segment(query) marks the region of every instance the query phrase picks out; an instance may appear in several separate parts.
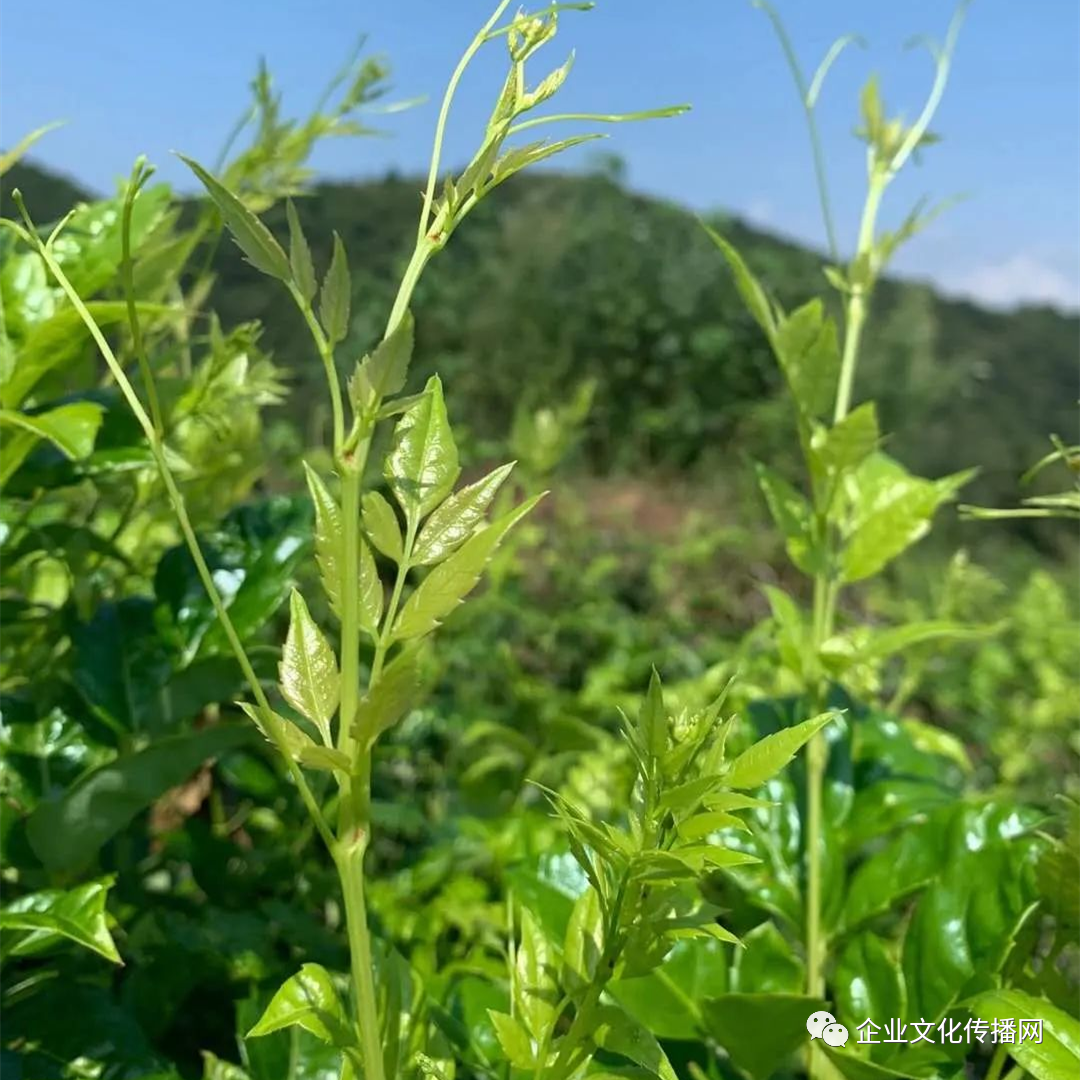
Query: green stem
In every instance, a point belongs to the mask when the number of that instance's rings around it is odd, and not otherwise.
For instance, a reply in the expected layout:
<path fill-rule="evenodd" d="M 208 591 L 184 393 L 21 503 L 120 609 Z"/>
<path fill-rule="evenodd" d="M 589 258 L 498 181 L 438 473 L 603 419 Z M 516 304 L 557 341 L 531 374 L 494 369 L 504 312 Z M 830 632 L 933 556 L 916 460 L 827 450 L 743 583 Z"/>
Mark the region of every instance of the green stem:
<path fill-rule="evenodd" d="M 342 851 L 336 859 L 344 896 L 352 978 L 355 994 L 365 1080 L 384 1080 L 385 1073 L 379 1024 L 373 961 L 365 901 L 363 860 L 368 838 L 364 836 L 361 842 Z"/>
<path fill-rule="evenodd" d="M 323 364 L 331 402 L 333 425 L 333 445 L 335 453 L 339 453 L 344 442 L 344 414 L 341 388 L 334 358 L 334 350 L 319 324 L 311 307 L 295 285 L 290 282 L 288 288 L 304 318 Z"/>
<path fill-rule="evenodd" d="M 869 296 L 873 286 L 874 269 L 869 264 L 873 251 L 877 218 L 882 197 L 889 180 L 889 173 L 874 169 L 871 173 L 867 196 L 861 220 L 856 255 L 852 265 L 859 268 L 860 276 L 865 275 L 866 280 L 854 281 L 847 303 L 843 352 L 834 413 L 834 423 L 840 422 L 849 413 L 862 333 L 868 311 Z"/>
<path fill-rule="evenodd" d="M 1009 1048 L 1006 1044 L 1002 1043 L 995 1049 L 985 1080 L 998 1080 L 1008 1057 Z"/>
<path fill-rule="evenodd" d="M 509 5 L 510 0 L 500 0 L 496 9 L 461 57 L 447 85 L 437 121 L 430 167 L 419 224 L 417 238 L 417 248 L 421 246 L 426 238 L 436 187 L 443 143 L 450 107 L 458 85 L 469 63 L 485 42 L 489 32 Z"/>
<path fill-rule="evenodd" d="M 144 166 L 144 159 L 139 158 L 129 182 L 123 206 L 121 239 L 122 243 L 121 272 L 129 322 L 131 330 L 133 345 L 148 401 L 154 431 L 160 437 L 164 430 L 162 413 L 139 319 L 137 313 L 131 252 L 131 224 L 134 202 L 143 184 L 151 174 Z"/>

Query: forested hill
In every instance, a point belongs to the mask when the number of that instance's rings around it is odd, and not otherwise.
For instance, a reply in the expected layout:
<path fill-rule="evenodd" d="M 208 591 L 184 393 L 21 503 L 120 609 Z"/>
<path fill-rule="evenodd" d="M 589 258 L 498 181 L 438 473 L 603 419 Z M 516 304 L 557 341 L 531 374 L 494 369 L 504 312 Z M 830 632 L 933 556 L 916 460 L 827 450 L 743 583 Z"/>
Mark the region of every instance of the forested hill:
<path fill-rule="evenodd" d="M 792 443 L 779 380 L 761 335 L 740 304 L 722 260 L 692 213 L 676 205 L 630 193 L 607 173 L 570 176 L 543 174 L 515 178 L 480 207 L 426 273 L 413 305 L 419 320 L 417 381 L 436 368 L 447 378 L 455 413 L 478 438 L 501 438 L 519 399 L 565 398 L 578 379 L 597 379 L 596 405 L 585 450 L 590 467 L 603 470 L 740 466 L 744 452 L 776 458 Z M 885 282 L 879 291 L 855 396 L 877 398 L 892 452 L 915 469 L 934 475 L 977 464 L 983 471 L 967 495 L 978 501 L 1013 503 L 1018 474 L 1045 451 L 1047 434 L 1076 435 L 1080 320 L 1035 307 L 1005 315 L 941 297 L 925 285 Z M 361 351 L 378 337 L 403 260 L 412 246 L 421 184 L 416 178 L 389 177 L 379 181 L 319 185 L 298 207 L 319 267 L 327 265 L 331 230 L 341 233 L 354 271 L 353 327 L 346 354 Z M 296 416 L 305 416 L 320 374 L 302 325 L 274 287 L 242 261 L 232 243 L 219 248 L 215 306 L 227 322 L 258 318 L 266 325 L 265 342 L 297 382 Z M 716 221 L 786 306 L 825 290 L 819 255 L 719 216 Z M 75 192 L 66 183 L 26 165 L 9 173 L 4 187 L 20 185 L 39 221 L 59 215 Z M 279 236 L 287 235 L 282 207 L 265 218 Z"/>

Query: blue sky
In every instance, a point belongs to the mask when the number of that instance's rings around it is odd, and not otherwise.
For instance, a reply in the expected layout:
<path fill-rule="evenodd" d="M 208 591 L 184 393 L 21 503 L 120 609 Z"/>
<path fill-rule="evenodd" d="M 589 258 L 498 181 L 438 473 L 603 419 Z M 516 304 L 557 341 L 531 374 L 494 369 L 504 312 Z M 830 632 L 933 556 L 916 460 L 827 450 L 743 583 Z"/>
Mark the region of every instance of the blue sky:
<path fill-rule="evenodd" d="M 257 57 L 266 56 L 291 113 L 310 104 L 360 32 L 368 32 L 370 49 L 388 56 L 399 96 L 429 95 L 424 106 L 384 119 L 388 138 L 341 141 L 320 151 L 314 163 L 328 177 L 364 176 L 425 168 L 441 88 L 462 49 L 491 8 L 491 0 L 188 0 L 183 4 L 122 0 L 8 0 L 0 43 L 1 134 L 5 147 L 39 124 L 59 118 L 69 122 L 38 145 L 36 158 L 103 192 L 144 152 L 180 189 L 193 187 L 170 149 L 211 160 L 245 100 Z M 891 190 L 884 223 L 897 220 L 922 194 L 967 196 L 903 253 L 898 269 L 997 305 L 1039 300 L 1076 308 L 1080 303 L 1080 9 L 1075 0 L 974 0 L 961 38 L 952 79 L 934 127 L 945 140 Z M 557 40 L 536 58 L 537 78 L 575 46 L 578 60 L 560 99 L 563 108 L 620 111 L 686 101 L 694 111 L 679 119 L 614 128 L 607 148 L 625 157 L 630 186 L 700 209 L 729 208 L 774 231 L 820 244 L 822 235 L 801 114 L 777 43 L 763 14 L 744 0 L 602 0 L 592 13 L 564 15 Z M 823 94 L 820 117 L 842 241 L 852 241 L 865 183 L 863 148 L 852 137 L 859 85 L 870 70 L 880 72 L 886 105 L 911 117 L 920 109 L 932 74 L 928 55 L 902 46 L 923 31 L 942 37 L 952 9 L 945 0 L 776 0 L 805 65 L 812 70 L 835 36 L 856 29 L 869 41 L 866 51 L 851 50 L 840 59 Z M 447 160 L 464 161 L 487 114 L 504 66 L 501 48 L 495 45 L 465 80 L 451 122 Z M 585 152 L 564 162 L 580 168 Z"/>

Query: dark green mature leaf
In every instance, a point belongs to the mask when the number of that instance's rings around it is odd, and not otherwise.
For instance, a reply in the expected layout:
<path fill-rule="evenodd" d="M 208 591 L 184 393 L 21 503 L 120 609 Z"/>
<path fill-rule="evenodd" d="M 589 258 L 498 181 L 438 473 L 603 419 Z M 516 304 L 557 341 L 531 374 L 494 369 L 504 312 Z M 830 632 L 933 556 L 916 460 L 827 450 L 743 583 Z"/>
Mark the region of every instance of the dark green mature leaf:
<path fill-rule="evenodd" d="M 592 1032 L 592 1036 L 597 1045 L 609 1052 L 618 1054 L 628 1059 L 662 1080 L 678 1080 L 666 1055 L 653 1034 L 644 1026 L 619 1007 L 606 1005 L 596 1010 L 596 1024 Z"/>
<path fill-rule="evenodd" d="M 219 211 L 225 224 L 251 264 L 264 273 L 286 282 L 291 279 L 291 269 L 287 256 L 269 230 L 238 198 L 198 163 L 182 155 L 178 155 L 189 166 L 206 188 Z"/>
<path fill-rule="evenodd" d="M 178 1080 L 178 1075 L 169 1063 L 154 1050 L 130 1008 L 124 1008 L 111 987 L 90 984 L 89 979 L 52 977 L 34 993 L 11 995 L 4 1008 L 4 1043 L 9 1046 L 16 1031 L 28 1056 L 22 1060 L 8 1049 L 0 1050 L 5 1080 L 9 1077 L 9 1067 L 18 1068 L 26 1061 L 23 1080 L 33 1077 L 54 1080 L 64 1075 L 57 1063 L 75 1062 L 96 1069 L 100 1063 L 109 1062 L 108 1071 L 115 1069 L 117 1076 L 139 1077 L 145 1080 Z M 32 1046 L 48 1052 L 34 1053 Z"/>
<path fill-rule="evenodd" d="M 315 552 L 322 582 L 332 611 L 341 619 L 341 601 L 343 589 L 342 570 L 344 559 L 342 524 L 340 509 L 321 479 L 305 462 L 304 466 L 307 482 L 315 510 Z"/>
<path fill-rule="evenodd" d="M 367 492 L 362 499 L 362 522 L 368 537 L 376 549 L 395 562 L 400 562 L 403 556 L 403 540 L 397 516 L 390 504 L 377 492 Z"/>
<path fill-rule="evenodd" d="M 298 1026 L 331 1045 L 343 1048 L 355 1045 L 355 1036 L 346 1017 L 345 1011 L 329 973 L 319 964 L 307 963 L 281 986 L 258 1022 L 247 1034 L 248 1038 L 264 1036 L 288 1027 Z"/>
<path fill-rule="evenodd" d="M 1038 901 L 1032 878 L 1038 850 L 1030 839 L 1021 837 L 988 843 L 983 849 L 972 851 L 976 838 L 967 836 L 964 843 L 954 843 L 947 865 L 920 897 L 904 937 L 903 964 L 908 1000 L 908 1017 L 938 1020 L 951 1008 L 966 996 L 993 985 L 1021 927 L 1032 916 Z"/>
<path fill-rule="evenodd" d="M 57 800 L 41 803 L 28 818 L 27 833 L 32 848 L 48 869 L 73 871 L 92 862 L 100 847 L 165 792 L 186 780 L 206 759 L 250 742 L 255 735 L 247 725 L 221 724 L 161 739 L 143 750 L 91 771 Z"/>
<path fill-rule="evenodd" d="M 319 310 L 320 320 L 331 345 L 344 340 L 348 332 L 351 301 L 351 281 L 346 253 L 339 235 L 335 231 L 332 259 L 321 289 L 319 301 L 320 306 Z"/>
<path fill-rule="evenodd" d="M 1070 1080 L 1080 1073 L 1080 1021 L 1047 1001 L 1015 989 L 1002 988 L 988 991 L 967 1002 L 967 1006 L 974 1015 L 991 1024 L 995 1020 L 1042 1020 L 1041 1040 L 1028 1039 L 1010 1047 L 1010 1055 L 1037 1080 Z"/>
<path fill-rule="evenodd" d="M 833 984 L 839 1016 L 847 1022 L 859 1023 L 868 1018 L 903 1018 L 906 1014 L 906 993 L 903 976 L 897 958 L 877 935 L 867 931 L 850 939 L 839 956 L 833 979 Z"/>
<path fill-rule="evenodd" d="M 396 724 L 418 701 L 421 686 L 419 649 L 414 645 L 403 649 L 395 659 L 385 667 L 376 683 L 360 702 L 355 727 L 356 738 L 363 746 L 370 746 L 382 732 Z"/>
<path fill-rule="evenodd" d="M 718 996 L 728 991 L 728 974 L 730 947 L 715 939 L 699 937 L 677 941 L 661 965 L 653 972 L 639 977 L 623 979 L 610 985 L 609 992 L 627 1010 L 659 1038 L 689 1041 L 699 1038 L 703 1030 L 699 1003 L 705 998 Z"/>
<path fill-rule="evenodd" d="M 459 605 L 478 582 L 483 570 L 506 533 L 532 509 L 542 496 L 536 496 L 520 505 L 497 521 L 476 533 L 452 555 L 433 569 L 407 600 L 396 621 L 393 632 L 397 640 L 420 637 L 430 632 Z"/>
<path fill-rule="evenodd" d="M 827 1003 L 818 998 L 792 994 L 726 994 L 702 1002 L 702 1010 L 709 1032 L 727 1051 L 734 1063 L 754 1080 L 767 1080 L 800 1045 L 809 1039 L 805 1021 L 812 1013 L 827 1007 Z"/>
<path fill-rule="evenodd" d="M 723 779 L 724 785 L 737 789 L 753 788 L 763 784 L 787 765 L 798 750 L 835 717 L 835 713 L 829 712 L 766 736 L 751 746 L 732 762 Z"/>
<path fill-rule="evenodd" d="M 340 689 L 340 679 L 333 651 L 311 616 L 307 606 L 299 592 L 294 589 L 291 598 L 290 625 L 283 651 L 279 674 L 282 694 L 289 703 L 318 727 L 326 745 L 333 744 L 330 726 L 338 704 Z"/>
<path fill-rule="evenodd" d="M 105 912 L 106 895 L 114 880 L 110 877 L 78 886 L 66 891 L 52 889 L 29 894 L 7 903 L 0 911 L 0 930 L 27 931 L 10 950 L 11 955 L 28 955 L 46 948 L 62 936 L 116 963 L 122 962 L 108 928 Z"/>
<path fill-rule="evenodd" d="M 310 304 L 315 295 L 317 287 L 314 267 L 311 252 L 300 223 L 293 201 L 289 199 L 286 204 L 290 238 L 289 259 L 293 280 L 303 299 Z"/>
<path fill-rule="evenodd" d="M 288 598 L 293 577 L 310 552 L 310 503 L 306 497 L 274 497 L 234 509 L 216 531 L 201 537 L 203 549 L 237 633 L 245 641 L 262 631 L 271 617 Z M 154 580 L 155 595 L 170 608 L 175 629 L 183 644 L 185 657 L 233 654 L 185 545 L 167 551 L 159 563 Z"/>
<path fill-rule="evenodd" d="M 795 956 L 789 943 L 771 921 L 765 921 L 745 935 L 742 940 L 744 948 L 734 951 L 732 989 L 742 993 L 765 994 L 769 993 L 798 994 L 804 983 L 803 966 Z"/>
<path fill-rule="evenodd" d="M 390 487 L 409 520 L 417 522 L 442 501 L 451 490 L 459 474 L 458 453 L 448 421 L 441 383 L 436 375 L 428 381 L 424 396 L 400 418 L 395 428 L 392 447 L 386 459 L 384 473 Z"/>
<path fill-rule="evenodd" d="M 72 681 L 96 716 L 117 734 L 167 730 L 186 716 L 174 714 L 169 696 L 164 692 L 172 673 L 172 663 L 165 644 L 156 632 L 153 603 L 140 597 L 130 597 L 120 601 L 99 604 L 89 621 L 75 623 L 71 628 L 72 658 Z"/>
<path fill-rule="evenodd" d="M 414 346 L 414 319 L 408 310 L 390 335 L 378 344 L 370 356 L 365 356 L 358 364 L 350 383 L 350 399 L 358 413 L 369 409 L 385 398 L 400 392 L 405 384 Z M 413 404 L 420 404 L 419 396 Z"/>
<path fill-rule="evenodd" d="M 431 513 L 417 539 L 411 560 L 412 565 L 424 566 L 439 562 L 464 543 L 480 523 L 499 488 L 513 470 L 513 462 L 494 470 L 478 481 L 452 494 Z"/>

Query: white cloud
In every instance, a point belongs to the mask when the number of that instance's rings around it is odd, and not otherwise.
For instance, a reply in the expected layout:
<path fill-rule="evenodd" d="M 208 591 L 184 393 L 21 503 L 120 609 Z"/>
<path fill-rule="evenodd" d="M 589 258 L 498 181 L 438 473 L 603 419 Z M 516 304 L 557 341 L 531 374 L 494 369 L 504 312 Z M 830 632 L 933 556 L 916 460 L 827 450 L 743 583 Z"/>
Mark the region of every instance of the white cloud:
<path fill-rule="evenodd" d="M 1080 309 L 1080 282 L 1048 263 L 1029 253 L 1020 252 L 1000 262 L 987 263 L 961 273 L 951 274 L 941 282 L 943 287 L 949 293 L 964 296 L 991 307 L 1011 308 L 1027 304 L 1048 305 L 1067 310 Z"/>
<path fill-rule="evenodd" d="M 744 212 L 745 219 L 751 224 L 761 228 L 776 227 L 776 217 L 775 208 L 770 200 L 766 198 L 759 197 L 752 200 Z"/>

